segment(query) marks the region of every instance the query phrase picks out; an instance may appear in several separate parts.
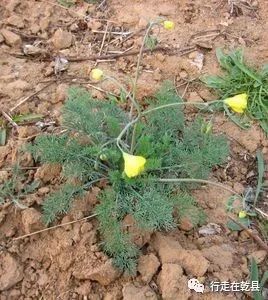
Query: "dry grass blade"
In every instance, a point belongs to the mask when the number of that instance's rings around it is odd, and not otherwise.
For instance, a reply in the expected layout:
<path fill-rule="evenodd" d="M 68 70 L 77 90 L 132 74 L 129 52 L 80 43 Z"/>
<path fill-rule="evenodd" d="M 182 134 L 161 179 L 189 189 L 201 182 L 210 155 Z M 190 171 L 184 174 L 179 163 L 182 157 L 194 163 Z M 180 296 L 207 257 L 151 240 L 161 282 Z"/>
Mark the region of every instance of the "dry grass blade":
<path fill-rule="evenodd" d="M 89 216 L 88 216 L 81 219 L 65 223 L 64 223 L 57 225 L 41 230 L 33 232 L 32 233 L 17 237 L 13 239 L 13 241 L 23 239 L 30 236 L 36 235 L 36 234 L 48 231 L 61 227 L 69 225 L 86 220 L 90 219 L 96 216 L 98 214 L 94 214 Z"/>
<path fill-rule="evenodd" d="M 13 121 L 13 120 L 7 113 L 2 110 L 1 113 L 4 118 L 15 128 L 17 129 L 18 127 L 17 123 Z"/>

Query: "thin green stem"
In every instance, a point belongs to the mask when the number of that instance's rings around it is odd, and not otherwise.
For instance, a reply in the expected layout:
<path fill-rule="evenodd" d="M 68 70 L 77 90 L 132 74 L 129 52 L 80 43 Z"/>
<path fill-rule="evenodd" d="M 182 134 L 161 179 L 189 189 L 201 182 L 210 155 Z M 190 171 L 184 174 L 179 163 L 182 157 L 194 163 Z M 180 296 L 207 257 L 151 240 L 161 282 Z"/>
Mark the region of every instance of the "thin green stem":
<path fill-rule="evenodd" d="M 171 178 L 162 178 L 160 179 L 152 179 L 152 181 L 160 182 L 165 183 L 178 183 L 187 182 L 200 183 L 213 185 L 228 191 L 240 197 L 240 195 L 232 189 L 222 184 L 207 180 L 191 178 L 179 178 L 175 179 Z"/>
<path fill-rule="evenodd" d="M 150 113 L 161 109 L 166 108 L 182 105 L 201 105 L 208 106 L 212 104 L 222 102 L 222 100 L 214 100 L 216 101 L 206 102 L 208 103 L 192 102 L 179 102 L 171 103 L 164 105 L 159 106 L 148 110 L 146 110 L 140 115 L 144 116 Z"/>
<path fill-rule="evenodd" d="M 182 105 L 199 105 L 203 103 L 197 102 L 174 102 L 176 103 L 172 103 L 164 105 L 159 106 L 145 111 L 140 113 L 138 116 L 126 125 L 118 136 L 116 140 L 117 145 L 119 149 L 123 152 L 123 150 L 121 146 L 120 147 L 120 142 L 122 138 L 129 128 L 137 123 L 140 119 L 140 117 L 144 116 L 155 111 L 169 107 L 177 106 Z M 222 102 L 222 100 L 216 100 L 208 103 L 205 103 L 203 104 L 208 106 L 208 105 L 220 102 Z"/>
<path fill-rule="evenodd" d="M 110 80 L 114 83 L 122 90 L 127 94 L 128 94 L 130 98 L 132 103 L 136 108 L 138 110 L 140 110 L 138 103 L 135 100 L 135 99 L 125 88 L 116 78 L 109 76 L 105 76 L 105 78 Z"/>
<path fill-rule="evenodd" d="M 116 139 L 116 143 L 118 147 L 121 151 L 122 152 L 124 152 L 120 144 L 120 142 L 125 133 L 127 132 L 129 128 L 135 124 L 139 119 L 138 117 L 134 119 L 125 126 Z"/>
<path fill-rule="evenodd" d="M 141 61 L 143 54 L 144 47 L 149 34 L 152 28 L 155 24 L 154 22 L 151 22 L 148 27 L 144 36 L 140 50 L 138 57 L 138 58 L 135 77 L 133 85 L 133 99 L 136 99 L 137 88 L 137 84 L 139 76 L 139 72 Z M 138 114 L 138 119 L 136 123 L 134 124 L 134 128 L 133 128 L 131 144 L 130 152 L 133 153 L 133 151 L 135 144 L 136 133 L 137 123 L 139 120 L 141 116 L 141 112 L 139 107 L 137 110 Z M 133 110 L 133 105 L 131 105 L 130 112 L 130 119 L 132 118 Z"/>

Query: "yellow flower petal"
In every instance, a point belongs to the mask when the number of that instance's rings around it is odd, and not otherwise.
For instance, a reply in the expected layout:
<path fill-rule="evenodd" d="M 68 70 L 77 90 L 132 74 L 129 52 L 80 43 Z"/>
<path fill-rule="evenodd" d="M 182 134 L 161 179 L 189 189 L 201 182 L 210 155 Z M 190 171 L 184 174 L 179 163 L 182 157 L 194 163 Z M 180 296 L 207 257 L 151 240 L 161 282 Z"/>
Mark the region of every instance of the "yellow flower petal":
<path fill-rule="evenodd" d="M 167 20 L 163 22 L 163 25 L 165 29 L 169 30 L 173 30 L 175 27 L 175 25 L 173 21 L 172 21 Z"/>
<path fill-rule="evenodd" d="M 239 218 L 241 218 L 241 219 L 246 217 L 247 216 L 247 212 L 245 211 L 240 211 L 239 214 Z"/>
<path fill-rule="evenodd" d="M 247 107 L 247 105 L 248 95 L 245 93 L 241 94 L 240 94 L 233 97 L 227 98 L 224 101 L 224 103 L 228 105 L 232 110 L 238 113 L 243 113 Z"/>
<path fill-rule="evenodd" d="M 124 171 L 127 176 L 128 177 L 130 178 L 135 177 L 142 173 L 145 167 L 146 160 L 145 158 L 141 156 L 137 156 L 133 155 L 123 152 L 124 163 Z"/>
<path fill-rule="evenodd" d="M 102 70 L 97 68 L 93 69 L 92 68 L 90 75 L 91 79 L 98 81 L 102 79 L 104 74 Z"/>

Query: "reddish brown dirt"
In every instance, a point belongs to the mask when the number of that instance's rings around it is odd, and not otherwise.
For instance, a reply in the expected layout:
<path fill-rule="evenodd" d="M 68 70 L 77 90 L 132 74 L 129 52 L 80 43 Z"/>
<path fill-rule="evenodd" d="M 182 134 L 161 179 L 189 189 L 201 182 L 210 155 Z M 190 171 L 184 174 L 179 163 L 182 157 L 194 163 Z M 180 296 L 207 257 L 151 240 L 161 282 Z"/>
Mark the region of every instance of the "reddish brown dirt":
<path fill-rule="evenodd" d="M 99 54 L 104 34 L 93 31 L 105 31 L 106 23 L 110 26 L 101 54 L 106 54 L 129 49 L 138 50 L 142 39 L 140 32 L 149 20 L 161 16 L 175 21 L 176 29 L 168 32 L 160 28 L 159 37 L 161 43 L 176 53 L 171 55 L 166 51 L 160 51 L 145 55 L 139 81 L 138 96 L 139 100 L 154 93 L 162 81 L 168 79 L 174 81 L 178 87 L 178 93 L 185 94 L 185 99 L 205 101 L 212 100 L 214 96 L 196 81 L 191 82 L 186 90 L 181 84 L 195 79 L 203 73 L 217 73 L 219 69 L 215 56 L 216 46 L 231 49 L 243 46 L 247 62 L 259 66 L 263 65 L 268 57 L 268 6 L 265 0 L 247 1 L 250 7 L 242 6 L 231 14 L 228 1 L 201 0 L 163 1 L 107 0 L 102 7 L 80 1 L 68 10 L 58 5 L 57 1 L 11 0 L 2 0 L 0 6 L 0 63 L 1 67 L 0 82 L 0 110 L 8 112 L 27 96 L 33 96 L 12 112 L 17 114 L 28 113 L 42 113 L 45 121 L 59 123 L 61 107 L 65 99 L 68 86 L 74 84 L 83 84 L 96 98 L 102 98 L 106 91 L 118 93 L 118 88 L 106 82 L 96 85 L 105 92 L 90 87 L 89 73 L 95 61 L 70 62 L 67 70 L 54 74 L 54 59 L 57 55 L 76 58 Z M 40 205 L 49 191 L 56 189 L 60 181 L 60 166 L 49 167 L 43 166 L 36 170 L 31 156 L 20 153 L 19 149 L 24 143 L 33 139 L 40 131 L 33 123 L 28 126 L 20 126 L 19 133 L 10 130 L 7 145 L 0 147 L 0 182 L 10 176 L 10 166 L 19 159 L 21 166 L 33 169 L 26 171 L 29 180 L 35 176 L 42 180 L 43 185 L 36 194 L 29 195 L 25 201 L 30 208 L 22 210 L 8 203 L 0 207 L 0 300 L 15 299 L 102 299 L 109 300 L 122 299 L 126 300 L 157 299 L 245 299 L 250 296 L 242 293 L 214 294 L 206 289 L 204 295 L 195 294 L 187 289 L 187 280 L 194 276 L 207 285 L 212 280 L 240 281 L 249 279 L 249 256 L 254 255 L 264 270 L 266 255 L 243 231 L 239 234 L 230 232 L 226 227 L 227 216 L 225 206 L 230 193 L 220 191 L 213 187 L 205 187 L 193 193 L 208 216 L 208 223 L 218 223 L 219 231 L 213 236 L 201 236 L 197 230 L 191 230 L 191 225 L 187 220 L 171 233 L 136 236 L 143 247 L 143 254 L 139 261 L 137 276 L 132 278 L 114 269 L 109 258 L 102 253 L 96 220 L 91 219 L 15 241 L 15 237 L 44 228 L 40 218 Z M 213 171 L 214 178 L 241 193 L 247 185 L 256 184 L 256 169 L 254 159 L 257 149 L 261 149 L 268 161 L 268 143 L 259 127 L 255 124 L 249 131 L 242 131 L 220 113 L 214 116 L 214 131 L 226 134 L 230 140 L 231 150 L 228 164 Z M 127 84 L 135 72 L 136 56 L 129 56 L 110 61 L 100 61 L 98 65 L 108 73 L 117 77 Z M 76 201 L 70 213 L 62 219 L 61 223 L 77 220 L 91 214 L 99 189 L 95 188 L 83 198 Z M 204 54 L 204 65 L 201 71 L 192 63 L 199 53 Z M 108 33 L 114 31 L 138 32 L 126 41 L 124 36 Z M 24 55 L 22 49 L 34 43 L 36 55 Z M 187 49 L 192 46 L 197 48 L 180 57 L 180 49 Z M 39 93 L 33 94 L 48 84 L 52 84 Z M 189 118 L 193 118 L 195 110 L 189 110 Z"/>

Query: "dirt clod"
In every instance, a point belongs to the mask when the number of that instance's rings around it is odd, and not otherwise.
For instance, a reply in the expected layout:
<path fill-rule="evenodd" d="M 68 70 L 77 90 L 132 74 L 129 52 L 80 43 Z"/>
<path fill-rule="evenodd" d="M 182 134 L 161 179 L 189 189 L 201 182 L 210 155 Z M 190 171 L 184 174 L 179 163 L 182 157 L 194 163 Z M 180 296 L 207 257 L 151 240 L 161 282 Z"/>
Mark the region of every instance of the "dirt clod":
<path fill-rule="evenodd" d="M 68 48 L 72 45 L 73 39 L 73 37 L 71 33 L 67 31 L 61 29 L 57 29 L 53 36 L 51 40 L 53 44 L 56 49 L 64 49 Z"/>
<path fill-rule="evenodd" d="M 222 246 L 213 245 L 212 247 L 203 249 L 202 252 L 205 258 L 209 260 L 212 263 L 219 266 L 222 269 L 227 269 L 231 267 L 233 263 L 233 257 L 231 252 L 222 248 Z"/>
<path fill-rule="evenodd" d="M 163 263 L 161 272 L 159 273 L 158 280 L 158 285 L 159 285 L 163 300 L 171 300 L 176 299 L 185 300 L 189 298 L 190 296 L 190 292 L 187 286 L 187 277 L 183 275 L 183 269 L 177 264 L 171 264 L 167 263 L 169 264 L 164 264 Z"/>
<path fill-rule="evenodd" d="M 142 280 L 146 283 L 150 282 L 152 278 L 158 269 L 160 265 L 160 263 L 158 259 L 154 254 L 150 253 L 151 254 L 145 255 L 140 257 L 138 263 L 138 270 L 141 275 Z"/>
<path fill-rule="evenodd" d="M 209 262 L 202 254 L 199 250 L 186 250 L 181 247 L 180 243 L 170 238 L 159 233 L 156 233 L 153 242 L 154 247 L 158 253 L 162 264 L 167 263 L 173 263 L 178 264 L 183 267 L 188 275 L 197 276 L 203 276 L 206 272 L 209 266 Z"/>
<path fill-rule="evenodd" d="M 23 269 L 21 265 L 18 262 L 11 254 L 7 253 L 0 253 L 0 291 L 2 291 L 6 290 L 10 288 L 19 282 L 23 279 Z"/>
<path fill-rule="evenodd" d="M 182 217 L 180 220 L 179 227 L 181 230 L 186 231 L 191 231 L 194 227 L 194 226 L 190 219 L 186 217 Z"/>
<path fill-rule="evenodd" d="M 45 227 L 44 226 L 42 220 L 42 216 L 40 212 L 33 208 L 29 208 L 22 211 L 22 222 L 25 233 L 27 234 L 41 229 Z"/>
<path fill-rule="evenodd" d="M 14 14 L 10 16 L 6 21 L 7 24 L 14 26 L 18 28 L 23 28 L 24 26 L 24 22 L 22 18 L 19 16 Z"/>
<path fill-rule="evenodd" d="M 28 82 L 24 80 L 19 79 L 17 80 L 16 80 L 7 84 L 6 88 L 9 92 L 13 92 L 17 89 L 22 91 L 27 90 L 30 88 L 30 84 Z"/>
<path fill-rule="evenodd" d="M 36 180 L 37 179 L 40 179 L 42 182 L 47 183 L 52 181 L 57 178 L 59 178 L 61 171 L 61 166 L 58 164 L 45 164 L 38 168 L 38 169 L 35 175 Z"/>
<path fill-rule="evenodd" d="M 114 267 L 111 259 L 110 259 L 105 262 L 105 263 L 98 267 L 92 270 L 82 270 L 78 272 L 78 271 L 73 274 L 76 278 L 83 279 L 90 279 L 90 280 L 99 282 L 100 284 L 104 286 L 108 285 L 116 280 L 121 274 L 119 270 Z"/>
<path fill-rule="evenodd" d="M 1 33 L 5 40 L 6 44 L 12 47 L 17 47 L 21 45 L 22 41 L 20 36 L 7 29 L 3 29 L 2 28 Z"/>
<path fill-rule="evenodd" d="M 67 92 L 69 87 L 67 84 L 61 84 L 57 86 L 55 97 L 53 101 L 52 101 L 53 103 L 64 102 L 64 100 L 65 100 L 67 96 Z"/>
<path fill-rule="evenodd" d="M 137 288 L 134 284 L 128 283 L 123 287 L 122 293 L 123 291 L 123 300 L 157 300 L 157 297 L 154 291 L 148 286 L 137 286 Z"/>

